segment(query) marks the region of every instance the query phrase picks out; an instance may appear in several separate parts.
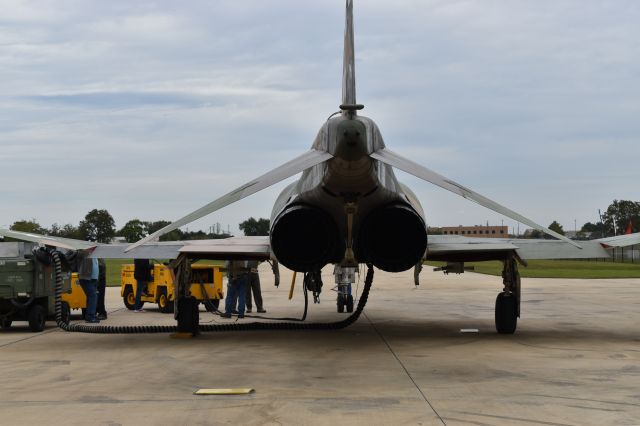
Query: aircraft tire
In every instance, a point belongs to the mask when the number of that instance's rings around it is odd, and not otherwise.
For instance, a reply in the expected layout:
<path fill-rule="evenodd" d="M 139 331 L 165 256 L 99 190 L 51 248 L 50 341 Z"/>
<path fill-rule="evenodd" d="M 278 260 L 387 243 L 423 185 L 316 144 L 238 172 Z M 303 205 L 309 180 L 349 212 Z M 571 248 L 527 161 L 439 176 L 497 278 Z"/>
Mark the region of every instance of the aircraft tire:
<path fill-rule="evenodd" d="M 353 312 L 354 304 L 354 300 L 352 295 L 350 294 L 346 296 L 346 310 L 348 313 L 352 313 Z"/>
<path fill-rule="evenodd" d="M 339 293 L 337 297 L 337 311 L 338 313 L 342 313 L 344 312 L 345 304 L 344 296 L 343 295 Z"/>
<path fill-rule="evenodd" d="M 496 298 L 495 313 L 495 321 L 496 331 L 500 334 L 513 334 L 517 327 L 517 303 L 516 296 L 510 293 L 501 292 Z"/>

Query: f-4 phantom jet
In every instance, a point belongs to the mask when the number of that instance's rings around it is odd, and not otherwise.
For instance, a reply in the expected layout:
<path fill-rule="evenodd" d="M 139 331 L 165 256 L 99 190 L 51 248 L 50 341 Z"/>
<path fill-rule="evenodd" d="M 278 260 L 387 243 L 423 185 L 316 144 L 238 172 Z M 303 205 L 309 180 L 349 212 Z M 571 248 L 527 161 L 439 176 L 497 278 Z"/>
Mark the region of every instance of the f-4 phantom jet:
<path fill-rule="evenodd" d="M 517 265 L 526 265 L 527 259 L 580 258 L 610 257 L 608 248 L 640 243 L 640 233 L 585 242 L 573 241 L 486 197 L 387 148 L 375 121 L 360 114 L 365 106 L 357 103 L 354 53 L 353 0 L 347 0 L 342 81 L 342 101 L 337 112 L 322 125 L 309 151 L 262 175 L 131 245 L 98 245 L 92 256 L 103 258 L 175 258 L 180 255 L 196 258 L 274 260 L 294 271 L 319 275 L 319 271 L 328 264 L 335 264 L 337 285 L 344 289 L 360 264 L 366 264 L 392 273 L 416 268 L 416 283 L 424 260 L 446 261 L 445 272 L 464 272 L 464 262 L 494 260 L 503 261 L 503 288 L 496 298 L 496 330 L 501 333 L 514 333 L 520 313 L 520 281 Z M 394 169 L 401 170 L 556 238 L 552 240 L 532 240 L 489 238 L 469 238 L 461 236 L 428 235 L 423 208 L 414 193 L 396 178 Z M 159 237 L 299 173 L 301 178 L 285 187 L 273 204 L 269 237 L 235 237 L 219 240 L 158 242 Z M 97 246 L 96 244 L 6 231 L 0 232 L 7 236 L 31 240 L 50 245 L 78 249 Z"/>

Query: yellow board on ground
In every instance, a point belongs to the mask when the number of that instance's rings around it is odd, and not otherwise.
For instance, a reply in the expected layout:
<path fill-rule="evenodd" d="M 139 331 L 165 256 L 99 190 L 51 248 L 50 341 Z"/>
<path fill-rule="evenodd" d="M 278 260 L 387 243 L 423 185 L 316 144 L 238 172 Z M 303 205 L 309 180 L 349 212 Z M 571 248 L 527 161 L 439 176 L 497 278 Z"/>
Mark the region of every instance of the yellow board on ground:
<path fill-rule="evenodd" d="M 248 394 L 254 392 L 254 389 L 250 388 L 220 388 L 218 389 L 200 389 L 194 392 L 195 395 L 233 395 Z"/>

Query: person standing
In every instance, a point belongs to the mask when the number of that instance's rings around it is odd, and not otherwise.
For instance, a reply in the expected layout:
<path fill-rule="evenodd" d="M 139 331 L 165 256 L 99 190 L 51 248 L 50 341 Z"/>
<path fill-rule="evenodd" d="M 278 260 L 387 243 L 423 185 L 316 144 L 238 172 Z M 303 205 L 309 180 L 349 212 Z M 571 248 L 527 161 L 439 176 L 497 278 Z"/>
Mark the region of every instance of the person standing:
<path fill-rule="evenodd" d="M 100 320 L 107 320 L 107 313 L 105 305 L 106 279 L 106 264 L 104 259 L 98 259 L 99 271 L 97 286 L 97 309 L 96 307 L 97 318 Z"/>
<path fill-rule="evenodd" d="M 249 261 L 248 266 L 250 269 L 249 278 L 249 282 L 247 286 L 246 293 L 246 312 L 251 314 L 252 310 L 252 299 L 251 294 L 253 291 L 253 298 L 255 302 L 258 313 L 266 313 L 266 311 L 263 307 L 263 301 L 261 293 L 260 279 L 258 271 L 258 261 Z"/>
<path fill-rule="evenodd" d="M 134 312 L 143 312 L 141 298 L 142 293 L 146 291 L 147 284 L 152 280 L 151 273 L 151 267 L 149 259 L 134 259 L 134 277 L 137 283 L 135 295 Z"/>
<path fill-rule="evenodd" d="M 227 318 L 231 318 L 237 299 L 238 307 L 238 318 L 244 318 L 246 298 L 246 290 L 249 280 L 249 275 L 250 269 L 247 264 L 247 261 L 227 261 L 226 265 L 228 277 L 228 291 L 225 300 L 225 313 L 221 314 L 222 317 Z"/>
<path fill-rule="evenodd" d="M 65 255 L 72 264 L 72 269 L 78 273 L 78 277 L 79 283 L 85 293 L 86 299 L 85 322 L 90 323 L 99 323 L 100 321 L 96 316 L 97 294 L 97 284 L 99 273 L 98 260 L 89 257 L 95 248 L 90 248 L 83 250 L 78 250 L 74 252 L 69 252 Z"/>

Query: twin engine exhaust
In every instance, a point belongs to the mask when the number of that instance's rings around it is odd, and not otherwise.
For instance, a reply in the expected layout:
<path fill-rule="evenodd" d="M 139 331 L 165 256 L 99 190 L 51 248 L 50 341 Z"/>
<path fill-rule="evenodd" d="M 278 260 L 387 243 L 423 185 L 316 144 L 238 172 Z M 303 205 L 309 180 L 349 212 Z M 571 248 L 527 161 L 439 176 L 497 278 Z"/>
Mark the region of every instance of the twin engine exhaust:
<path fill-rule="evenodd" d="M 406 204 L 396 203 L 376 209 L 369 213 L 356 228 L 354 247 L 355 259 L 360 263 L 371 263 L 378 268 L 390 272 L 398 272 L 410 269 L 423 258 L 427 245 L 427 234 L 424 220 L 415 210 Z M 334 219 L 326 212 L 316 207 L 307 205 L 294 205 L 288 207 L 275 218 L 271 230 L 271 247 L 278 261 L 291 270 L 302 272 L 318 271 L 327 264 L 340 262 L 345 255 L 346 243 Z"/>

